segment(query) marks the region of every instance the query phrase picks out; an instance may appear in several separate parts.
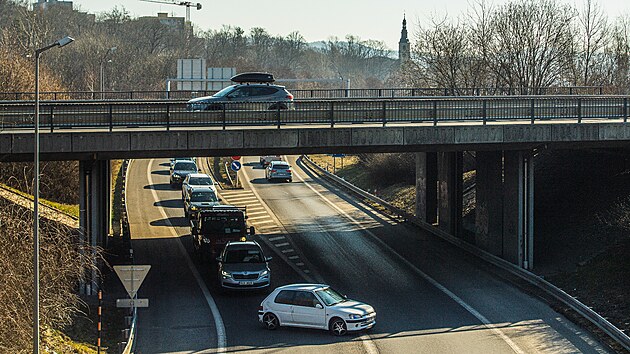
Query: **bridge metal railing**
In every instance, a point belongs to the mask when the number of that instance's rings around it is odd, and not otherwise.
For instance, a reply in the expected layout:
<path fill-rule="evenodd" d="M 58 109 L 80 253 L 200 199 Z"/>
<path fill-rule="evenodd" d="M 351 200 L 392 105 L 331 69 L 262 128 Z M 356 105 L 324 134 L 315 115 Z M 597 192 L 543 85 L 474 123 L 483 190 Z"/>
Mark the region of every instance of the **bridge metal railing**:
<path fill-rule="evenodd" d="M 197 111 L 188 111 L 185 102 L 49 102 L 40 104 L 40 127 L 52 131 L 61 128 L 105 128 L 109 129 L 146 126 L 170 128 L 175 127 L 190 127 L 265 126 L 280 127 L 293 124 L 315 124 L 332 126 L 356 123 L 376 123 L 384 126 L 390 123 L 418 123 L 427 122 L 436 125 L 443 122 L 473 122 L 484 124 L 494 121 L 525 121 L 533 123 L 537 121 L 566 120 L 581 123 L 587 119 L 620 119 L 627 122 L 630 96 L 493 96 L 489 97 L 449 97 L 402 99 L 381 99 L 315 100 L 289 103 L 283 102 L 215 103 L 208 106 L 209 110 Z M 0 104 L 0 129 L 33 129 L 34 104 L 30 102 L 6 102 Z"/>
<path fill-rule="evenodd" d="M 315 171 L 329 182 L 347 189 L 369 202 L 382 206 L 390 212 L 409 221 L 414 225 L 442 239 L 484 261 L 524 281 L 568 307 L 602 331 L 626 350 L 630 352 L 630 337 L 625 333 L 593 310 L 574 297 L 542 278 L 503 259 L 481 249 L 461 239 L 441 230 L 436 227 L 374 195 L 361 189 L 319 166 L 305 155 L 301 156 L 300 161 L 308 168 Z"/>
<path fill-rule="evenodd" d="M 423 87 L 407 88 L 374 88 L 364 89 L 360 88 L 350 89 L 343 88 L 327 89 L 289 89 L 296 99 L 323 99 L 346 98 L 389 98 L 439 96 L 452 96 L 539 95 L 592 95 L 615 94 L 629 94 L 629 88 L 597 86 L 559 86 L 557 87 L 529 88 L 475 87 L 449 88 Z M 93 101 L 114 100 L 178 100 L 185 101 L 193 98 L 212 95 L 218 91 L 214 90 L 184 90 L 172 91 L 150 90 L 141 90 L 137 91 L 58 91 L 40 92 L 40 100 L 89 100 Z M 0 92 L 0 101 L 15 101 L 34 100 L 34 92 Z"/>

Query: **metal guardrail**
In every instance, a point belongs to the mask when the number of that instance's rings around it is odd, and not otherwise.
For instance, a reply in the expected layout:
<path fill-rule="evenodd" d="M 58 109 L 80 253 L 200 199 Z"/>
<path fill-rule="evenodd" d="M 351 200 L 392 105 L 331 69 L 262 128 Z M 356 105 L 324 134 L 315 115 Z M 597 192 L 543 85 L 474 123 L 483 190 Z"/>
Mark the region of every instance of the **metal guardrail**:
<path fill-rule="evenodd" d="M 212 126 L 217 127 L 236 126 L 280 126 L 290 124 L 324 124 L 333 127 L 338 124 L 371 123 L 386 125 L 390 123 L 408 123 L 429 122 L 437 126 L 438 122 L 475 121 L 484 124 L 490 121 L 522 120 L 531 122 L 556 119 L 581 121 L 585 119 L 621 119 L 625 122 L 628 118 L 630 96 L 494 96 L 489 97 L 453 97 L 398 99 L 377 99 L 319 100 L 295 102 L 284 110 L 279 102 L 230 102 L 211 105 L 212 110 L 198 111 L 188 111 L 185 103 L 160 101 L 132 102 L 48 102 L 40 105 L 40 128 L 52 131 L 61 128 L 105 128 L 109 129 L 146 126 L 171 128 L 178 127 Z M 34 103 L 17 101 L 0 103 L 0 129 L 33 129 Z"/>
<path fill-rule="evenodd" d="M 302 154 L 302 159 L 308 167 L 320 172 L 326 178 L 336 184 L 344 187 L 372 202 L 380 205 L 394 213 L 405 218 L 415 225 L 443 239 L 461 249 L 497 267 L 506 272 L 523 280 L 556 299 L 573 310 L 605 333 L 624 348 L 630 351 L 630 337 L 600 315 L 567 293 L 540 277 L 511 263 L 480 249 L 421 220 L 415 216 L 393 205 L 388 202 L 357 187 L 320 167 L 306 156 Z"/>
<path fill-rule="evenodd" d="M 360 98 L 412 97 L 425 96 L 478 96 L 501 95 L 592 95 L 615 94 L 628 94 L 628 88 L 596 86 L 562 86 L 564 87 L 522 88 L 476 87 L 439 88 L 429 87 L 401 88 L 389 88 L 349 89 L 345 88 L 327 89 L 289 89 L 296 99 Z M 138 91 L 60 91 L 40 92 L 40 99 L 47 100 L 182 100 L 211 95 L 217 92 L 216 90 L 182 90 L 172 91 L 150 90 L 142 90 Z M 34 92 L 0 92 L 0 100 L 34 100 Z"/>

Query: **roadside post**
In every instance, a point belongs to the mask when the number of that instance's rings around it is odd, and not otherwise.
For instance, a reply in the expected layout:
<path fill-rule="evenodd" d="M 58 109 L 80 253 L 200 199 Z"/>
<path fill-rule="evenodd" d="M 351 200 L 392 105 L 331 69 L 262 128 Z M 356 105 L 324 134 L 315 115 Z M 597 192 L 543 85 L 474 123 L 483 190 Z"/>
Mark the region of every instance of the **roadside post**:
<path fill-rule="evenodd" d="M 341 158 L 341 167 L 343 170 L 343 159 L 345 156 L 345 154 L 339 153 L 335 154 L 330 155 L 333 157 L 333 173 L 336 174 L 336 158 Z"/>
<path fill-rule="evenodd" d="M 239 184 L 239 172 L 242 167 L 242 165 L 240 161 L 239 161 L 241 158 L 241 156 L 232 156 L 232 160 L 233 160 L 230 166 L 233 171 L 236 172 L 235 188 L 238 188 Z"/>

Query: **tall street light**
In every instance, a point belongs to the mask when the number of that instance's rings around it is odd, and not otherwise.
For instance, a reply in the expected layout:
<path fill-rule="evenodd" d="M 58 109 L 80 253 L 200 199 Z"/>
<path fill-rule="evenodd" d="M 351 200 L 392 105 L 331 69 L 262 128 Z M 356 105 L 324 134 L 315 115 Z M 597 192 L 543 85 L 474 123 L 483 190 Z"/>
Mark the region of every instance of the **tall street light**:
<path fill-rule="evenodd" d="M 39 56 L 45 51 L 55 47 L 62 47 L 73 42 L 73 38 L 67 36 L 43 48 L 36 49 L 35 54 L 35 112 L 34 133 L 35 137 L 34 154 L 34 179 L 33 183 L 34 203 L 33 225 L 34 253 L 33 257 L 34 277 L 34 288 L 33 331 L 33 353 L 38 354 L 40 342 L 39 323 L 40 321 L 39 314 L 39 207 L 39 183 L 40 185 L 39 153 L 40 149 L 39 144 Z"/>
<path fill-rule="evenodd" d="M 117 48 L 118 47 L 110 47 L 103 56 L 100 61 L 100 85 L 101 99 L 105 98 L 104 97 L 104 62 L 106 61 L 107 57 L 109 54 L 114 52 Z M 111 60 L 107 61 L 110 62 Z"/>

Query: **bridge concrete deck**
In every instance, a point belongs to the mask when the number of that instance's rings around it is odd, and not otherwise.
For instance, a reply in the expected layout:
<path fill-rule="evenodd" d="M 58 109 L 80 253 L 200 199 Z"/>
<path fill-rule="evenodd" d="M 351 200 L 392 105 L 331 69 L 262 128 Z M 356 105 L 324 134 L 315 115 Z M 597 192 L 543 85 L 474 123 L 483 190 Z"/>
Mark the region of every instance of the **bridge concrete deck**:
<path fill-rule="evenodd" d="M 255 155 L 269 153 L 291 154 L 344 152 L 349 153 L 371 152 L 493 150 L 530 149 L 540 147 L 567 148 L 596 147 L 602 148 L 630 146 L 630 125 L 621 120 L 603 119 L 584 119 L 581 124 L 571 120 L 538 121 L 532 125 L 530 121 L 490 122 L 485 125 L 475 121 L 457 122 L 441 122 L 436 127 L 431 123 L 391 123 L 384 126 L 377 124 L 339 124 L 332 128 L 326 125 L 283 125 L 280 129 L 266 126 L 226 127 L 187 127 L 167 129 L 163 126 L 108 129 L 76 129 L 58 130 L 51 134 L 41 129 L 41 157 L 46 160 L 145 158 L 172 156 L 210 156 Z M 0 131 L 0 157 L 4 161 L 32 161 L 34 138 L 32 130 Z"/>

